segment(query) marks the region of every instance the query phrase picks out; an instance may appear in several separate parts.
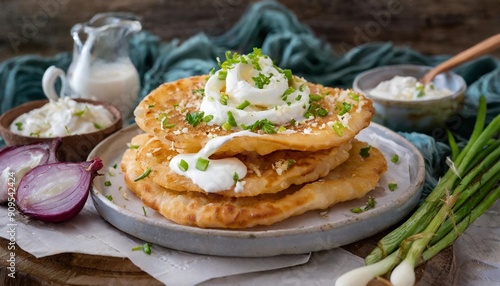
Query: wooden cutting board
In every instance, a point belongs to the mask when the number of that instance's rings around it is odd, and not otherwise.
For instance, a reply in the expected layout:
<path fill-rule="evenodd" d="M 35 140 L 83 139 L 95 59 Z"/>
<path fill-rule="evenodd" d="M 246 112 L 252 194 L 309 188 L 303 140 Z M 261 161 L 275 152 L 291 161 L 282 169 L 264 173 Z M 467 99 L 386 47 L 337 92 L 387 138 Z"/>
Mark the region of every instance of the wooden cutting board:
<path fill-rule="evenodd" d="M 71 253 L 59 254 L 38 259 L 21 249 L 16 249 L 16 278 L 12 279 L 6 275 L 10 272 L 7 269 L 10 252 L 7 248 L 9 241 L 0 237 L 0 285 L 12 286 L 39 285 L 131 285 L 163 285 L 160 282 L 141 270 L 129 260 L 125 258 L 110 257 Z M 453 254 L 453 250 L 450 246 L 425 264 L 418 268 L 416 272 L 419 286 L 436 285 L 455 285 L 456 269 L 455 260 Z M 364 258 L 371 251 L 383 234 L 379 234 L 374 236 L 343 247 L 350 252 Z M 369 285 L 388 285 L 382 280 L 373 280 Z"/>

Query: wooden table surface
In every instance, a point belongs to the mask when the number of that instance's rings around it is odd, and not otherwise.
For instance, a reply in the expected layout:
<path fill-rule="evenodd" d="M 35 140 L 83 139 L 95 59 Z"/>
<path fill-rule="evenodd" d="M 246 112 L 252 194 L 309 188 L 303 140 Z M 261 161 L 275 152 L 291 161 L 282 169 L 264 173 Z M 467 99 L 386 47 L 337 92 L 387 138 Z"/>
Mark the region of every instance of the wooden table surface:
<path fill-rule="evenodd" d="M 163 285 L 160 282 L 141 270 L 129 260 L 125 258 L 110 257 L 71 253 L 59 254 L 38 259 L 26 252 L 18 248 L 16 252 L 16 279 L 7 276 L 8 259 L 10 251 L 7 249 L 8 243 L 7 239 L 0 238 L 0 285 L 12 286 L 39 285 L 146 285 Z M 419 286 L 436 285 L 455 285 L 456 269 L 455 260 L 453 254 L 453 249 L 449 247 L 423 265 L 418 268 L 416 272 Z M 343 247 L 350 252 L 364 258 L 371 251 L 383 234 L 383 233 L 377 235 Z M 387 285 L 383 281 L 373 280 L 369 285 Z"/>

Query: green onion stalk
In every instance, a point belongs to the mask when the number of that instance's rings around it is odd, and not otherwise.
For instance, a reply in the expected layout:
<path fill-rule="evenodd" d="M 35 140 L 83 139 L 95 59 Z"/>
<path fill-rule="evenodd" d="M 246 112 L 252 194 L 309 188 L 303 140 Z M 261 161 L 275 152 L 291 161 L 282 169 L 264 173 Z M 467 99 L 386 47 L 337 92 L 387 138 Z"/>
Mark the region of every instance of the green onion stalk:
<path fill-rule="evenodd" d="M 379 241 L 377 246 L 365 259 L 366 267 L 374 264 L 387 266 L 383 269 L 377 268 L 378 272 L 373 274 L 377 276 L 391 272 L 391 282 L 395 285 L 413 285 L 415 280 L 414 267 L 428 260 L 455 241 L 460 234 L 476 219 L 490 207 L 500 197 L 500 187 L 494 188 L 500 180 L 500 140 L 494 138 L 500 133 L 500 114 L 485 128 L 486 104 L 484 97 L 480 97 L 478 115 L 473 132 L 466 146 L 460 152 L 454 140 L 449 134 L 453 160 L 449 169 L 423 203 L 413 214 L 409 219 Z M 405 253 L 404 257 L 393 253 Z M 335 285 L 348 285 L 344 283 L 338 283 Z M 361 283 L 349 285 L 367 285 Z M 349 271 L 345 276 L 352 276 Z M 338 281 L 345 281 L 341 276 Z M 408 250 L 403 252 L 402 247 Z"/>

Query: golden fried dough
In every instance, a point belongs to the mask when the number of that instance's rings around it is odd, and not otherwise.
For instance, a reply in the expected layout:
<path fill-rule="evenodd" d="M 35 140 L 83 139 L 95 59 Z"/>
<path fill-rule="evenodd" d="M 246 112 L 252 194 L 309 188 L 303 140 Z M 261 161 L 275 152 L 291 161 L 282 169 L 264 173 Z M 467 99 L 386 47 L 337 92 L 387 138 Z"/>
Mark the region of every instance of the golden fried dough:
<path fill-rule="evenodd" d="M 247 167 L 248 172 L 244 180 L 244 190 L 235 192 L 235 184 L 231 189 L 219 192 L 220 195 L 236 197 L 253 196 L 266 193 L 275 193 L 287 188 L 293 184 L 297 185 L 313 181 L 325 176 L 333 169 L 348 159 L 351 146 L 350 142 L 341 146 L 314 152 L 305 152 L 285 150 L 277 151 L 262 157 L 255 153 L 238 154 L 234 156 L 242 161 Z M 136 162 L 141 165 L 142 169 L 151 169 L 151 177 L 155 183 L 168 189 L 179 191 L 189 191 L 206 192 L 189 179 L 170 170 L 169 164 L 172 157 L 179 153 L 173 150 L 151 135 L 143 134 L 133 138 L 131 144 L 140 146 L 136 154 Z"/>
<path fill-rule="evenodd" d="M 362 197 L 376 186 L 382 174 L 386 171 L 387 165 L 383 154 L 375 148 L 371 148 L 369 157 L 364 158 L 359 155 L 360 149 L 368 144 L 354 140 L 349 159 L 331 172 L 328 176 L 321 180 L 302 186 L 295 186 L 275 194 L 267 194 L 250 197 L 233 198 L 215 194 L 206 194 L 198 192 L 177 192 L 162 187 L 155 183 L 151 176 L 134 183 L 134 179 L 141 175 L 144 170 L 135 160 L 137 150 L 129 149 L 125 152 L 121 163 L 121 167 L 125 174 L 125 182 L 134 193 L 141 198 L 144 204 L 154 209 L 167 218 L 180 224 L 208 228 L 246 228 L 258 225 L 270 225 L 283 220 L 289 217 L 299 215 L 310 210 L 325 209 L 337 203 Z"/>
<path fill-rule="evenodd" d="M 221 147 L 216 154 L 223 154 L 229 156 L 247 151 L 254 151 L 261 155 L 269 154 L 277 150 L 315 151 L 339 146 L 351 141 L 358 132 L 368 126 L 374 112 L 372 101 L 359 94 L 355 94 L 354 99 L 352 91 L 326 87 L 316 84 L 307 83 L 311 94 L 320 94 L 324 97 L 317 103 L 330 112 L 324 117 L 318 117 L 294 124 L 285 126 L 290 132 L 271 134 L 255 137 L 239 136 Z M 198 112 L 203 95 L 197 92 L 205 87 L 207 76 L 203 75 L 182 79 L 161 85 L 142 100 L 134 112 L 136 121 L 140 128 L 147 133 L 154 135 L 165 143 L 172 144 L 179 153 L 196 153 L 214 136 L 227 135 L 236 131 L 236 127 L 228 131 L 217 125 L 211 126 L 203 122 L 194 127 L 185 120 L 186 113 Z M 349 102 L 353 107 L 343 119 L 348 123 L 334 131 L 333 124 L 339 122 L 339 107 L 344 102 Z M 168 117 L 168 121 L 162 121 L 164 117 Z"/>

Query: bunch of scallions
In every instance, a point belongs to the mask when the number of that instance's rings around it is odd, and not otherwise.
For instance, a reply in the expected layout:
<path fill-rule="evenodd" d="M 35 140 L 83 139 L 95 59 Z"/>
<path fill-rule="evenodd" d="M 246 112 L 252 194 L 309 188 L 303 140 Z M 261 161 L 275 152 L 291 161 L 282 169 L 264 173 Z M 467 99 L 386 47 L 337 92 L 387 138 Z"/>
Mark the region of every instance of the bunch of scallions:
<path fill-rule="evenodd" d="M 500 196 L 500 140 L 498 136 L 500 132 L 500 115 L 497 115 L 485 128 L 486 106 L 485 98 L 481 97 L 479 103 L 478 116 L 476 120 L 473 132 L 466 146 L 460 151 L 452 136 L 449 132 L 449 140 L 452 152 L 451 159 L 447 158 L 450 168 L 439 181 L 436 186 L 425 200 L 415 211 L 410 218 L 380 240 L 377 247 L 365 258 L 365 266 L 349 271 L 336 280 L 336 286 L 351 285 L 367 285 L 369 281 L 378 276 L 390 277 L 390 282 L 395 286 L 410 286 L 415 284 L 415 273 L 414 268 L 427 261 L 448 246 L 452 245 L 459 235 L 464 232 L 467 227 L 490 207 Z"/>

